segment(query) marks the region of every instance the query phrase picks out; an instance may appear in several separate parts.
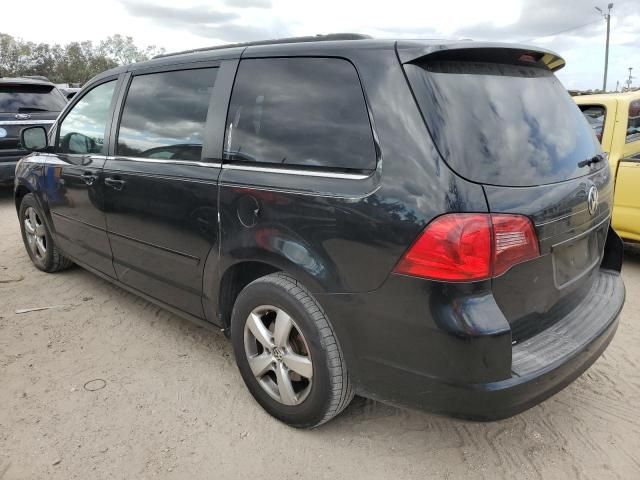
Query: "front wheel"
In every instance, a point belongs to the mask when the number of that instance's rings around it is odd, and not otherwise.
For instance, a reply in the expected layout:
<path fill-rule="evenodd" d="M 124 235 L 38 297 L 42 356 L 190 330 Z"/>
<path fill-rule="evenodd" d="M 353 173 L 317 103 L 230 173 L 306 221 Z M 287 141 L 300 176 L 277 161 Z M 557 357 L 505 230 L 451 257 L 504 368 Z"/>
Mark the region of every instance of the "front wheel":
<path fill-rule="evenodd" d="M 289 425 L 300 428 L 312 428 L 326 422 L 341 412 L 351 401 L 353 394 L 343 355 L 332 328 L 323 310 L 308 290 L 292 277 L 283 273 L 275 273 L 256 280 L 243 289 L 235 302 L 231 324 L 231 337 L 237 364 L 247 387 L 258 402 L 269 414 Z"/>
<path fill-rule="evenodd" d="M 19 210 L 19 216 L 22 236 L 25 247 L 30 258 L 35 266 L 39 269 L 46 272 L 56 272 L 67 268 L 71 266 L 72 262 L 59 251 L 45 222 L 43 214 L 33 194 L 28 194 L 22 199 Z"/>

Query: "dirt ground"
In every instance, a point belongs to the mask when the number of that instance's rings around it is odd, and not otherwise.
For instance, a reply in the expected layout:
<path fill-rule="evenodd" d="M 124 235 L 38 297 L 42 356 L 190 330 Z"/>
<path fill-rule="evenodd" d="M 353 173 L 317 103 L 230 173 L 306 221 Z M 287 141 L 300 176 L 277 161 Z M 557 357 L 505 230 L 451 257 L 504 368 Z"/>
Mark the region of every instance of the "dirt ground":
<path fill-rule="evenodd" d="M 263 412 L 245 388 L 233 361 L 231 348 L 224 336 L 195 326 L 78 268 L 54 275 L 39 272 L 31 264 L 22 244 L 10 190 L 0 191 L 0 479 L 205 478 L 258 478 L 282 480 L 292 478 L 406 479 L 449 478 L 640 479 L 640 254 L 628 253 L 623 269 L 628 295 L 617 336 L 602 358 L 571 386 L 539 406 L 511 419 L 493 423 L 464 422 L 358 399 L 338 418 L 314 431 L 299 431 L 286 427 Z M 62 305 L 50 310 L 19 314 L 15 310 L 50 305 Z"/>

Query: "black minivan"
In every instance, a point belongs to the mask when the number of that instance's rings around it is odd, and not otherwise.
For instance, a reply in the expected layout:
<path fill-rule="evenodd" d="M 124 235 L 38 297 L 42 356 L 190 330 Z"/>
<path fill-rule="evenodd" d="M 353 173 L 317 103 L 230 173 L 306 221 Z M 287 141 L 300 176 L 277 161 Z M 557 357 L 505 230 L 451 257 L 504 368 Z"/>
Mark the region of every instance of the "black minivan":
<path fill-rule="evenodd" d="M 76 264 L 200 324 L 222 328 L 231 338 L 239 370 L 253 397 L 272 415 L 293 427 L 316 427 L 341 412 L 355 395 L 467 418 L 496 419 L 513 415 L 541 402 L 573 381 L 599 357 L 614 335 L 626 292 L 620 276 L 623 243 L 610 227 L 613 186 L 609 165 L 590 127 L 553 72 L 565 64 L 554 52 L 515 45 L 466 42 L 376 40 L 355 35 L 333 35 L 228 46 L 173 54 L 104 72 L 88 83 L 62 113 L 48 134 L 42 126 L 22 130 L 22 143 L 33 151 L 16 167 L 15 200 L 25 245 L 35 266 L 48 273 Z"/>

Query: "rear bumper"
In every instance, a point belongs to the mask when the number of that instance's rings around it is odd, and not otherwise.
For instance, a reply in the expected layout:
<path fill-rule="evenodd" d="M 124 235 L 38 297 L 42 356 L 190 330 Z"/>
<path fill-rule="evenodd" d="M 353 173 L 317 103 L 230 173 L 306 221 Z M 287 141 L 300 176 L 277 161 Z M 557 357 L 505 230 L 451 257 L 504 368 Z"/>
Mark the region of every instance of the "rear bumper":
<path fill-rule="evenodd" d="M 398 344 L 396 333 L 389 333 L 395 326 L 391 323 L 387 326 L 386 337 L 396 348 L 373 351 L 354 338 L 370 336 L 361 324 L 360 332 L 344 331 L 348 344 L 344 350 L 355 349 L 356 354 L 347 359 L 358 393 L 374 399 L 394 404 L 418 408 L 454 416 L 482 420 L 491 420 L 509 417 L 536 405 L 565 387 L 579 376 L 598 359 L 615 334 L 625 295 L 625 288 L 618 272 L 599 270 L 589 293 L 582 303 L 554 325 L 518 345 L 510 347 L 509 371 L 496 381 L 474 381 L 473 377 L 491 376 L 502 370 L 503 362 L 495 355 L 495 351 L 504 352 L 503 331 L 483 332 L 472 326 L 467 336 L 456 332 L 421 332 L 406 325 L 395 325 L 405 329 L 403 342 Z M 409 352 L 419 349 L 429 361 L 418 365 Z M 469 321 L 467 327 L 473 324 L 474 312 L 467 308 L 464 315 Z M 335 304 L 329 301 L 328 314 L 333 318 Z M 480 302 L 480 317 L 486 316 L 487 308 Z M 437 350 L 438 362 L 427 352 Z M 453 333 L 456 339 L 446 338 Z M 444 343 L 448 348 L 439 348 Z"/>

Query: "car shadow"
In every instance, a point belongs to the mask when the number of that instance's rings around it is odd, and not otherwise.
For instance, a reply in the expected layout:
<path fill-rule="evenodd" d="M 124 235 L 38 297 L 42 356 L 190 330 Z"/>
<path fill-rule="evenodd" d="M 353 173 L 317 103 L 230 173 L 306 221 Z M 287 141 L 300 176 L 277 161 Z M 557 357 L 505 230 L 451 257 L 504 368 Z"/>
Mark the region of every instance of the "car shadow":
<path fill-rule="evenodd" d="M 0 206 L 2 206 L 8 203 L 13 201 L 13 188 L 10 186 L 0 186 Z"/>
<path fill-rule="evenodd" d="M 632 244 L 626 243 L 624 250 L 624 262 L 635 265 L 640 265 L 640 244 Z"/>

